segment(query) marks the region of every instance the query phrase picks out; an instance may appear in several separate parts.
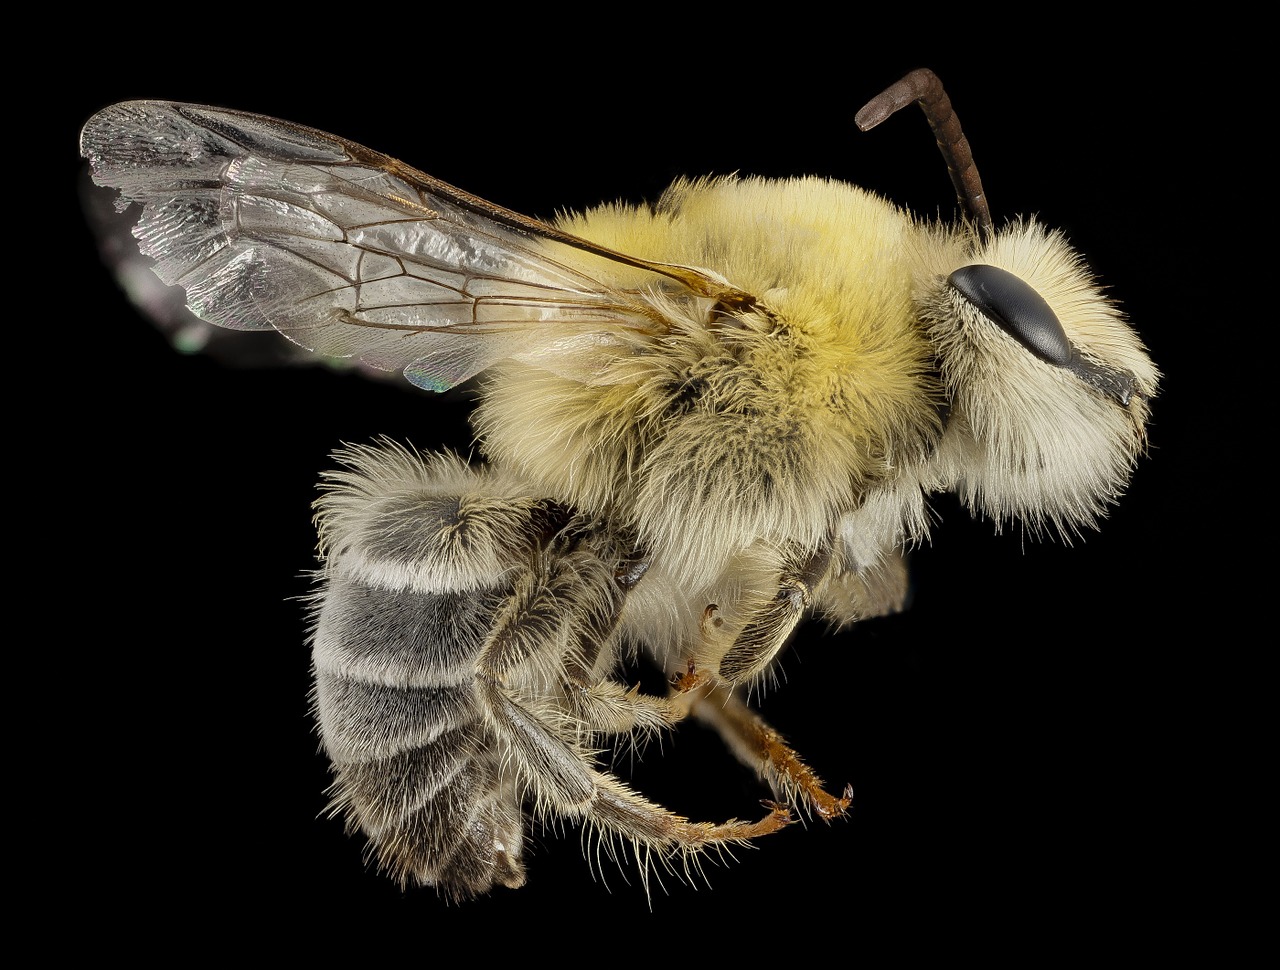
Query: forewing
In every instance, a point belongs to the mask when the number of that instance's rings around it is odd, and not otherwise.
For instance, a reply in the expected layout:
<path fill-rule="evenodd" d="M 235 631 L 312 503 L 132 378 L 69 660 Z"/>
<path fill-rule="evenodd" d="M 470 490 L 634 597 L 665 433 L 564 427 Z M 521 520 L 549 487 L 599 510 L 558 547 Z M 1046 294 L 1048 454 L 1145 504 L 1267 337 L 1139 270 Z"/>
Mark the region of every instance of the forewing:
<path fill-rule="evenodd" d="M 167 102 L 129 102 L 111 106 L 91 118 L 81 134 L 81 152 L 92 164 L 95 182 L 120 190 L 119 208 L 138 202 L 143 208 L 133 232 L 161 280 L 184 288 L 188 307 L 203 320 L 234 330 L 276 330 L 306 349 L 331 357 L 354 358 L 380 370 L 401 371 L 417 386 L 443 391 L 504 358 L 534 359 L 585 377 L 593 361 L 625 332 L 661 329 L 650 305 L 608 277 L 619 262 L 656 272 L 664 282 L 715 290 L 718 281 L 698 271 L 628 259 L 477 199 L 378 153 L 324 132 L 252 114 Z"/>

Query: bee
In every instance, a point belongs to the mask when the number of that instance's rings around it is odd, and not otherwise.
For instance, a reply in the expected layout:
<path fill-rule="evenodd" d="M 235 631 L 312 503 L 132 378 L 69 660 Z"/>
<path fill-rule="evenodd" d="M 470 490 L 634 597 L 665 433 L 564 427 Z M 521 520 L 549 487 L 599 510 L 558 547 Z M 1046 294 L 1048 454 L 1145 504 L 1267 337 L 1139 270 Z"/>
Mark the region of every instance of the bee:
<path fill-rule="evenodd" d="M 229 330 L 273 331 L 317 358 L 344 358 L 435 393 L 473 382 L 478 400 L 471 419 L 481 461 L 381 440 L 340 449 L 315 506 L 320 566 L 311 607 L 315 718 L 333 770 L 332 807 L 366 836 L 377 864 L 399 883 L 429 885 L 453 900 L 524 884 L 529 821 L 577 824 L 611 855 L 634 854 L 645 879 L 653 866 L 690 874 L 708 856 L 778 831 L 800 816 L 832 820 L 848 812 L 851 790 L 830 788 L 746 701 L 807 614 L 841 626 L 901 609 L 907 596 L 906 552 L 929 534 L 929 496 L 952 491 L 976 514 L 1068 536 L 1097 524 L 1145 451 L 1147 416 L 1160 376 L 1137 335 L 1063 237 L 1028 218 L 995 227 L 969 148 L 938 78 L 920 69 L 873 98 L 855 118 L 863 130 L 918 102 L 936 135 L 965 214 L 955 225 L 922 220 L 865 190 L 832 180 L 721 177 L 676 181 L 653 206 L 607 205 L 545 223 L 492 204 L 343 138 L 255 114 L 168 102 L 122 102 L 93 116 L 80 137 L 95 180 L 141 210 L 133 233 L 163 283 L 181 287 L 195 316 Z M 644 797 L 601 764 L 601 748 L 662 734 L 689 717 L 711 726 L 772 793 L 754 818 L 692 821 Z M 633 656 L 651 658 L 670 678 L 667 694 L 645 693 L 619 678 Z"/>

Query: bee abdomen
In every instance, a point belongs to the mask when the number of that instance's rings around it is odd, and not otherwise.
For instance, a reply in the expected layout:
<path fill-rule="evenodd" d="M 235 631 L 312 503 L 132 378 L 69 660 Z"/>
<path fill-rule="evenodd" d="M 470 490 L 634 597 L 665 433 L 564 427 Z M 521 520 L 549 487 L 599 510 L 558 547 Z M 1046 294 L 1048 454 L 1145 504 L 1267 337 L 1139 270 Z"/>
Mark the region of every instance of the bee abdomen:
<path fill-rule="evenodd" d="M 457 899 L 485 892 L 495 884 L 516 888 L 525 882 L 522 860 L 523 818 L 515 786 L 505 776 L 493 745 L 479 742 L 474 724 L 449 731 L 432 743 L 372 760 L 346 762 L 333 757 L 334 776 L 332 808 L 345 812 L 349 827 L 362 829 L 381 867 L 403 885 L 412 882 L 432 886 Z"/>
<path fill-rule="evenodd" d="M 505 773 L 480 712 L 474 688 L 474 662 L 489 622 L 481 616 L 485 594 L 420 593 L 379 589 L 344 576 L 338 567 L 324 586 L 314 641 L 315 712 L 335 776 L 332 807 L 346 814 L 350 827 L 364 830 L 381 867 L 402 883 L 428 884 L 457 899 L 472 896 L 499 884 L 518 887 L 524 880 L 521 858 L 523 818 L 515 782 Z"/>
<path fill-rule="evenodd" d="M 517 628 L 548 626 L 524 609 L 536 596 L 546 546 L 568 524 L 567 510 L 531 492 L 521 478 L 496 470 L 476 470 L 452 455 L 426 456 L 390 444 L 350 449 L 340 455 L 346 469 L 332 474 L 316 509 L 325 572 L 316 596 L 313 652 L 315 713 L 334 774 L 333 808 L 366 834 L 380 865 L 401 883 L 429 884 L 451 898 L 467 898 L 499 885 L 521 886 L 525 779 L 489 708 L 494 677 L 544 685 L 557 675 L 558 653 L 571 638 L 555 624 L 534 646 L 515 635 L 510 652 L 493 646 L 501 625 L 518 615 Z M 528 652 L 552 652 L 543 670 Z"/>
<path fill-rule="evenodd" d="M 407 589 L 391 590 L 379 588 L 347 575 L 340 567 L 333 570 L 322 591 L 323 599 L 313 643 L 313 661 L 317 674 L 333 673 L 371 684 L 384 684 L 428 690 L 468 684 L 474 677 L 476 659 L 491 624 L 492 596 L 481 592 L 451 593 L 419 593 Z"/>

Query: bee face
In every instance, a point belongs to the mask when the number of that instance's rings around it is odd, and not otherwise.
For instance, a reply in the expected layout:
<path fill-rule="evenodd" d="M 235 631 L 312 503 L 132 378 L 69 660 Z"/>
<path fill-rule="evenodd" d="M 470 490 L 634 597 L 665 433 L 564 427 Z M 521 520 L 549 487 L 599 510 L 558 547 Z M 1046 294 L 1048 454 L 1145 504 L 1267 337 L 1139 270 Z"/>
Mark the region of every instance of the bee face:
<path fill-rule="evenodd" d="M 187 306 L 217 327 L 282 333 L 296 352 L 343 360 L 435 392 L 475 381 L 477 462 L 386 444 L 343 452 L 318 505 L 322 567 L 314 597 L 315 714 L 335 773 L 334 806 L 368 836 L 379 864 L 401 883 L 424 883 L 455 899 L 524 882 L 527 823 L 583 825 L 606 854 L 628 850 L 692 869 L 703 855 L 780 830 L 798 813 L 833 820 L 849 807 L 847 789 L 828 786 L 744 703 L 804 616 L 819 612 L 839 626 L 900 609 L 907 599 L 906 551 L 928 533 L 930 496 L 950 491 L 990 517 L 1071 531 L 1094 521 L 1123 486 L 1144 441 L 1145 410 L 1158 378 L 1140 343 L 1061 238 L 1029 221 L 996 231 L 978 210 L 957 226 L 934 226 L 863 190 L 819 178 L 679 180 L 654 207 L 614 205 L 544 223 L 501 208 L 345 139 L 268 118 L 195 105 L 138 101 L 107 108 L 86 125 L 81 145 L 99 180 L 138 206 L 136 237 L 162 279 L 183 288 Z M 775 802 L 753 822 L 694 822 L 649 801 L 601 765 L 598 750 L 665 732 L 689 716 L 713 727 L 770 788 Z M 618 671 L 636 653 L 663 669 L 671 690 L 651 695 L 628 688 Z M 931 80 L 914 77 L 906 100 L 936 101 Z"/>
<path fill-rule="evenodd" d="M 1144 448 L 1148 403 L 1156 391 L 1158 375 L 1139 340 L 1061 237 L 1032 222 L 1010 226 L 973 254 L 972 261 L 956 268 L 936 267 L 922 299 L 922 315 L 935 346 L 951 412 L 948 428 L 930 472 L 972 506 L 999 522 L 1018 518 L 1036 530 L 1047 524 L 1067 534 L 1094 523 L 1127 480 L 1135 460 Z"/>

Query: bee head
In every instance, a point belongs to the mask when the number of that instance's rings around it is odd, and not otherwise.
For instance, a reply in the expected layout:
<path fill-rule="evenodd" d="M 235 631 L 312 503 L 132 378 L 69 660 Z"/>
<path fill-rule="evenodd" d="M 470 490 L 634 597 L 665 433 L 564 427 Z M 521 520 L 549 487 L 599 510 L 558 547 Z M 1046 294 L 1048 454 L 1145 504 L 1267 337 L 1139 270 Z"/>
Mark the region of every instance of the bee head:
<path fill-rule="evenodd" d="M 999 521 L 1017 517 L 1038 530 L 1047 523 L 1067 535 L 1095 522 L 1126 484 L 1135 461 L 1145 446 L 1149 401 L 1156 391 L 1159 375 L 1138 338 L 1062 236 L 1029 221 L 1014 224 L 979 244 L 963 266 L 933 271 L 921 303 L 923 324 L 933 345 L 951 413 L 932 467 L 936 487 L 955 490 L 969 506 Z"/>
<path fill-rule="evenodd" d="M 920 287 L 915 297 L 926 334 L 932 342 L 949 412 L 945 430 L 923 476 L 928 490 L 955 490 L 971 508 L 997 520 L 1020 519 L 1038 533 L 1047 524 L 1066 536 L 1094 523 L 1126 485 L 1136 459 L 1145 448 L 1148 405 L 1160 377 L 1139 340 L 1112 303 L 1102 294 L 1082 260 L 1062 238 L 1031 221 L 1015 223 L 997 233 L 969 145 L 939 80 L 930 71 L 917 69 L 873 99 L 855 117 L 859 128 L 868 130 L 909 105 L 918 103 L 933 131 L 968 221 L 964 230 L 934 233 L 915 275 Z"/>

